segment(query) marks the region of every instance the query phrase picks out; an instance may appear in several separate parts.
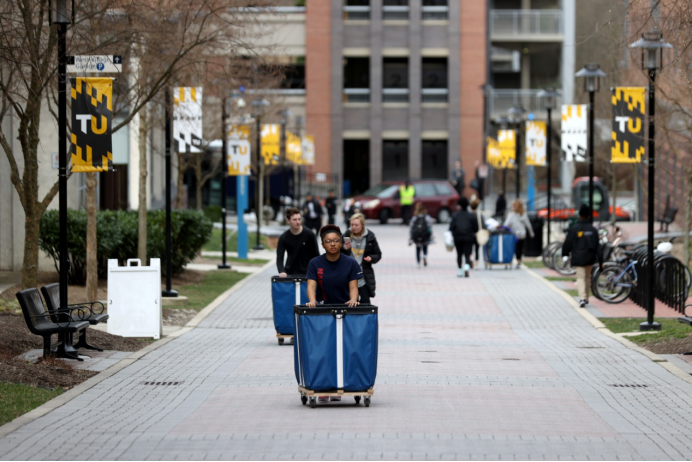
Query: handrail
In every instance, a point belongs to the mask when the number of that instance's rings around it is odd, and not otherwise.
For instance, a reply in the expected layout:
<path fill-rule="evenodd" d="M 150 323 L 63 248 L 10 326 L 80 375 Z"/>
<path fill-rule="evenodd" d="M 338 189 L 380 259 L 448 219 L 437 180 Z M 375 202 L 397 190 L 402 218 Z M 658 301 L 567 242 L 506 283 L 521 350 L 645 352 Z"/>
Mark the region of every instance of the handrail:
<path fill-rule="evenodd" d="M 490 15 L 490 35 L 544 35 L 548 34 L 553 35 L 560 35 L 564 34 L 564 27 L 563 14 L 562 10 L 491 10 Z"/>

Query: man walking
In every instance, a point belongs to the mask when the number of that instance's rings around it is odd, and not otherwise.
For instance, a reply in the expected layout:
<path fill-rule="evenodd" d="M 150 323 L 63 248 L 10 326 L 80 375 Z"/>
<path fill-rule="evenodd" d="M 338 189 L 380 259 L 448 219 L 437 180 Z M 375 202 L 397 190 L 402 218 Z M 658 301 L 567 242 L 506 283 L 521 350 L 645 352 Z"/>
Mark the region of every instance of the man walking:
<path fill-rule="evenodd" d="M 328 224 L 335 224 L 335 216 L 337 208 L 336 200 L 334 190 L 330 190 L 327 197 L 325 201 L 325 207 L 327 212 L 328 220 Z"/>
<path fill-rule="evenodd" d="M 403 224 L 408 226 L 410 222 L 412 211 L 412 206 L 414 201 L 415 195 L 415 188 L 407 178 L 404 185 L 400 186 L 399 191 L 399 195 L 401 211 L 401 215 L 403 220 Z"/>
<path fill-rule="evenodd" d="M 318 201 L 315 200 L 309 191 L 306 196 L 306 200 L 303 206 L 303 212 L 306 227 L 311 230 L 317 235 L 322 225 L 322 208 Z"/>
<path fill-rule="evenodd" d="M 465 188 L 465 170 L 463 169 L 460 161 L 456 161 L 454 170 L 452 172 L 450 179 L 451 183 L 458 192 L 459 196 L 463 196 L 463 191 Z"/>
<path fill-rule="evenodd" d="M 562 256 L 565 258 L 571 255 L 571 265 L 576 268 L 577 286 L 580 300 L 579 304 L 580 308 L 584 308 L 588 303 L 589 292 L 591 280 L 592 267 L 597 262 L 602 265 L 601 251 L 599 253 L 599 241 L 597 229 L 590 222 L 592 212 L 590 206 L 583 204 L 579 211 L 578 222 L 569 229 L 568 234 L 562 248 Z"/>
<path fill-rule="evenodd" d="M 319 251 L 315 235 L 312 231 L 302 226 L 301 221 L 301 212 L 296 208 L 292 207 L 287 209 L 285 214 L 289 229 L 280 236 L 277 247 L 277 259 L 276 264 L 280 276 L 295 275 L 305 276 L 307 272 L 309 262 L 313 258 L 319 256 Z M 288 259 L 284 262 L 285 254 L 288 254 Z"/>

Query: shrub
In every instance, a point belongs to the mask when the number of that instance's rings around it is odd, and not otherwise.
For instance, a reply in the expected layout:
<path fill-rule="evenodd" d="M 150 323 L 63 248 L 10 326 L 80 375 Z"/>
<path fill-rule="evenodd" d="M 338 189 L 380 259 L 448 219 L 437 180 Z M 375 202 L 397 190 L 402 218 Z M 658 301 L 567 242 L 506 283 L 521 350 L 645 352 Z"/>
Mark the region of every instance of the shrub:
<path fill-rule="evenodd" d="M 222 219 L 222 210 L 221 206 L 215 205 L 208 205 L 204 210 L 205 216 L 209 218 L 213 222 L 220 222 Z"/>
<path fill-rule="evenodd" d="M 138 220 L 137 211 L 97 211 L 97 237 L 98 273 L 101 278 L 106 276 L 108 259 L 117 259 L 122 265 L 130 258 L 136 258 L 138 239 Z M 173 274 L 180 273 L 186 264 L 194 259 L 204 243 L 208 241 L 211 235 L 213 224 L 202 212 L 194 210 L 176 210 L 171 213 L 172 239 L 171 257 Z M 70 265 L 67 278 L 71 284 L 84 284 L 86 280 L 86 211 L 70 209 L 68 213 L 68 258 Z M 165 211 L 148 211 L 147 234 L 147 247 L 149 258 L 161 258 L 162 271 L 165 275 Z M 39 247 L 54 259 L 57 271 L 59 267 L 59 214 L 57 210 L 49 210 L 42 217 Z"/>

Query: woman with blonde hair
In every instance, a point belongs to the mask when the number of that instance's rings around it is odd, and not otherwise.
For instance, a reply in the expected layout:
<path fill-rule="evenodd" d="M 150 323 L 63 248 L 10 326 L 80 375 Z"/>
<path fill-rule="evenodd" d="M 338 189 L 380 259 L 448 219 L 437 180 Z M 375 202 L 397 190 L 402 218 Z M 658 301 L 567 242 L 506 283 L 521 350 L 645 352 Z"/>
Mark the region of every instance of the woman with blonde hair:
<path fill-rule="evenodd" d="M 361 212 L 353 214 L 350 218 L 350 230 L 343 235 L 344 242 L 341 248 L 341 253 L 350 256 L 356 260 L 361 267 L 364 277 L 358 283 L 358 288 L 360 299 L 360 303 L 366 304 L 370 304 L 370 299 L 375 297 L 376 289 L 376 283 L 373 266 L 382 259 L 382 253 L 379 247 L 375 234 L 366 228 L 364 215 Z"/>
<path fill-rule="evenodd" d="M 433 223 L 432 219 L 428 214 L 426 209 L 423 203 L 417 202 L 415 206 L 413 219 L 411 220 L 409 241 L 409 245 L 415 244 L 416 248 L 416 258 L 418 268 L 421 268 L 421 250 L 423 255 L 423 265 L 427 267 L 427 260 L 428 246 L 432 239 L 432 227 Z"/>
<path fill-rule="evenodd" d="M 523 254 L 527 231 L 533 239 L 534 235 L 532 226 L 524 209 L 523 203 L 520 199 L 516 199 L 512 205 L 512 210 L 507 216 L 504 222 L 504 226 L 509 227 L 514 233 L 517 239 L 515 247 L 515 256 L 517 260 L 517 269 L 521 268 L 521 262 Z"/>

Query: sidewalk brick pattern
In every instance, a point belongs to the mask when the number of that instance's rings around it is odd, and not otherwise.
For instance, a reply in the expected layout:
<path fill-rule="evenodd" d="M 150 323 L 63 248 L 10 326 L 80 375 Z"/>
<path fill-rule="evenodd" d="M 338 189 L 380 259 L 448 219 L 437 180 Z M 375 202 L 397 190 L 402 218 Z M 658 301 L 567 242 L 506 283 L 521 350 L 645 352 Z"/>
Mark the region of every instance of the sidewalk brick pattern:
<path fill-rule="evenodd" d="M 0 440 L 1 459 L 225 460 L 230 459 L 581 459 L 687 459 L 692 452 L 692 386 L 655 363 L 592 328 L 565 300 L 525 270 L 473 270 L 470 279 L 457 278 L 453 253 L 447 253 L 441 244 L 431 246 L 428 268 L 416 269 L 413 248 L 406 246 L 406 228 L 374 226 L 385 257 L 376 267 L 378 286 L 375 302 L 380 308 L 380 345 L 378 378 L 371 407 L 355 406 L 352 400 L 311 408 L 301 405 L 294 378 L 292 347 L 277 345 L 271 317 L 270 269 L 253 279 L 221 305 L 195 329 L 142 358 L 65 405 Z M 146 381 L 178 381 L 178 386 L 150 386 Z M 443 227 L 436 226 L 437 242 L 442 242 Z"/>

